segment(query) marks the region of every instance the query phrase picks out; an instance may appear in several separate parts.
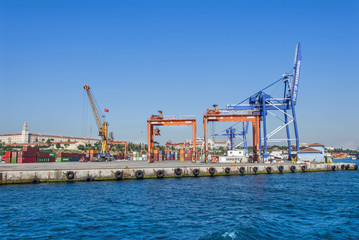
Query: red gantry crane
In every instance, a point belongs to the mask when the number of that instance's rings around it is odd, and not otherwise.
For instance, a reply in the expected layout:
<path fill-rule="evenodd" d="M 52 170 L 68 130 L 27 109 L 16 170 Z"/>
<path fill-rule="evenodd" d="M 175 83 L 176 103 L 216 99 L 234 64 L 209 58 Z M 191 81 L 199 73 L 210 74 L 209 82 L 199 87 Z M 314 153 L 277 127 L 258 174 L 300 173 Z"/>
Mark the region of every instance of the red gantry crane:
<path fill-rule="evenodd" d="M 153 162 L 154 160 L 153 154 L 154 140 L 154 136 L 156 135 L 160 135 L 160 132 L 158 128 L 153 128 L 156 126 L 184 126 L 182 125 L 192 126 L 193 149 L 192 162 L 196 162 L 196 121 L 195 116 L 168 116 L 164 117 L 162 113 L 162 111 L 158 111 L 158 115 L 152 115 L 147 121 L 147 125 L 148 147 L 148 162 Z"/>
<path fill-rule="evenodd" d="M 258 111 L 243 111 L 239 112 L 233 111 L 221 111 L 216 104 L 213 111 L 208 109 L 207 110 L 203 117 L 204 127 L 205 155 L 205 159 L 208 163 L 208 122 L 234 122 L 245 121 L 252 122 L 253 134 L 253 161 L 260 161 L 260 141 L 259 132 L 260 116 Z"/>
<path fill-rule="evenodd" d="M 110 144 L 113 145 L 124 145 L 124 155 L 125 155 L 124 157 L 126 158 L 128 154 L 128 142 L 126 141 L 112 141 L 114 140 L 110 141 Z"/>

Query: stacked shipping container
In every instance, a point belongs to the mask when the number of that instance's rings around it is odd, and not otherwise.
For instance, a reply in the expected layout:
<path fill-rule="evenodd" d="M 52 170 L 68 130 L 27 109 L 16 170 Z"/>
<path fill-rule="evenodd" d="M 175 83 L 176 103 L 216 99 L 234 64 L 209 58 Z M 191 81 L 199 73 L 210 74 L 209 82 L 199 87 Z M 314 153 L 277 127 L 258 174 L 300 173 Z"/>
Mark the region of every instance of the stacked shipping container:
<path fill-rule="evenodd" d="M 37 152 L 38 154 L 40 149 L 37 147 L 23 147 L 23 151 L 18 152 L 17 155 L 17 163 L 36 163 L 37 161 Z"/>

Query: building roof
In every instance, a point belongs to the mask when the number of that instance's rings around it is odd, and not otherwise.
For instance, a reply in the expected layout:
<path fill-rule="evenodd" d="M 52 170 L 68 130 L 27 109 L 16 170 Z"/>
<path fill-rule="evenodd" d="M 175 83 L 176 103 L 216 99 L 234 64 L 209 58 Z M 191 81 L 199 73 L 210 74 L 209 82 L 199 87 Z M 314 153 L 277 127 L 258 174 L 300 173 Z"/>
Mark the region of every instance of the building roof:
<path fill-rule="evenodd" d="M 100 139 L 87 138 L 77 137 L 62 136 L 54 135 L 37 134 L 34 134 L 30 133 L 30 135 L 34 136 L 47 137 L 56 137 L 61 138 L 76 139 L 89 140 L 93 140 L 100 141 Z"/>
<path fill-rule="evenodd" d="M 31 133 L 28 135 L 32 136 L 47 137 L 61 138 L 74 139 L 89 140 L 100 141 L 100 139 L 88 138 L 78 137 L 62 136 L 55 135 L 39 134 L 35 134 Z M 5 137 L 10 136 L 14 136 L 21 135 L 23 134 L 0 134 L 0 136 Z"/>
<path fill-rule="evenodd" d="M 46 143 L 42 143 L 36 142 L 34 143 L 19 143 L 9 144 L 5 144 L 5 146 L 31 146 L 40 145 L 38 146 L 49 145 Z M 58 143 L 61 144 L 75 144 L 79 142 L 74 141 L 72 142 L 51 142 L 52 145 L 54 145 Z"/>
<path fill-rule="evenodd" d="M 309 147 L 312 146 L 323 146 L 324 148 L 324 145 L 319 143 L 313 143 L 309 145 Z"/>
<path fill-rule="evenodd" d="M 307 148 L 302 150 L 301 150 L 296 153 L 323 153 L 321 151 L 313 148 Z"/>

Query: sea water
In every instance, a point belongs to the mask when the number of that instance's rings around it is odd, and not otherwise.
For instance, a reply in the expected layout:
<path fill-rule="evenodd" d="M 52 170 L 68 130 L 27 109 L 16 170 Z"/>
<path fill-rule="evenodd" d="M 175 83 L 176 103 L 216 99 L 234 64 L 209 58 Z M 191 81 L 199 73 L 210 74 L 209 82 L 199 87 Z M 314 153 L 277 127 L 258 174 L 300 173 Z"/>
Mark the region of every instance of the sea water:
<path fill-rule="evenodd" d="M 0 186 L 0 239 L 298 239 L 359 239 L 359 171 L 334 171 L 329 172 L 270 174 L 235 176 L 188 178 L 178 178 L 97 182 L 51 183 Z"/>

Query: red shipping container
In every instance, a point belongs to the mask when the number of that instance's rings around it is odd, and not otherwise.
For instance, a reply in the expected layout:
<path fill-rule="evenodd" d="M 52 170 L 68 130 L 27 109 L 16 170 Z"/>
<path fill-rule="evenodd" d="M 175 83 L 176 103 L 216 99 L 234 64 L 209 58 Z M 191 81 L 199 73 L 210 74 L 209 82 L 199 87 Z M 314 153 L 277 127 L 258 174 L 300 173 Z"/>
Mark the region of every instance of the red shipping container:
<path fill-rule="evenodd" d="M 39 158 L 49 158 L 49 153 L 43 152 L 39 152 L 35 154 L 37 155 L 36 156 Z"/>
<path fill-rule="evenodd" d="M 26 151 L 24 152 L 18 152 L 18 158 L 25 157 L 36 157 L 36 152 Z"/>
<path fill-rule="evenodd" d="M 20 157 L 22 158 L 18 158 L 18 163 L 36 163 L 36 157 Z"/>
<path fill-rule="evenodd" d="M 5 163 L 11 163 L 11 157 L 5 157 Z"/>
<path fill-rule="evenodd" d="M 11 158 L 12 151 L 6 151 L 5 154 L 6 157 L 10 157 Z"/>
<path fill-rule="evenodd" d="M 28 147 L 23 147 L 23 151 L 30 152 L 39 152 L 39 147 L 35 147 L 27 146 Z"/>
<path fill-rule="evenodd" d="M 54 157 L 50 157 L 49 160 L 51 162 L 55 162 L 56 160 L 56 158 Z"/>
<path fill-rule="evenodd" d="M 71 153 L 67 153 L 59 152 L 57 153 L 57 157 L 71 157 Z"/>

